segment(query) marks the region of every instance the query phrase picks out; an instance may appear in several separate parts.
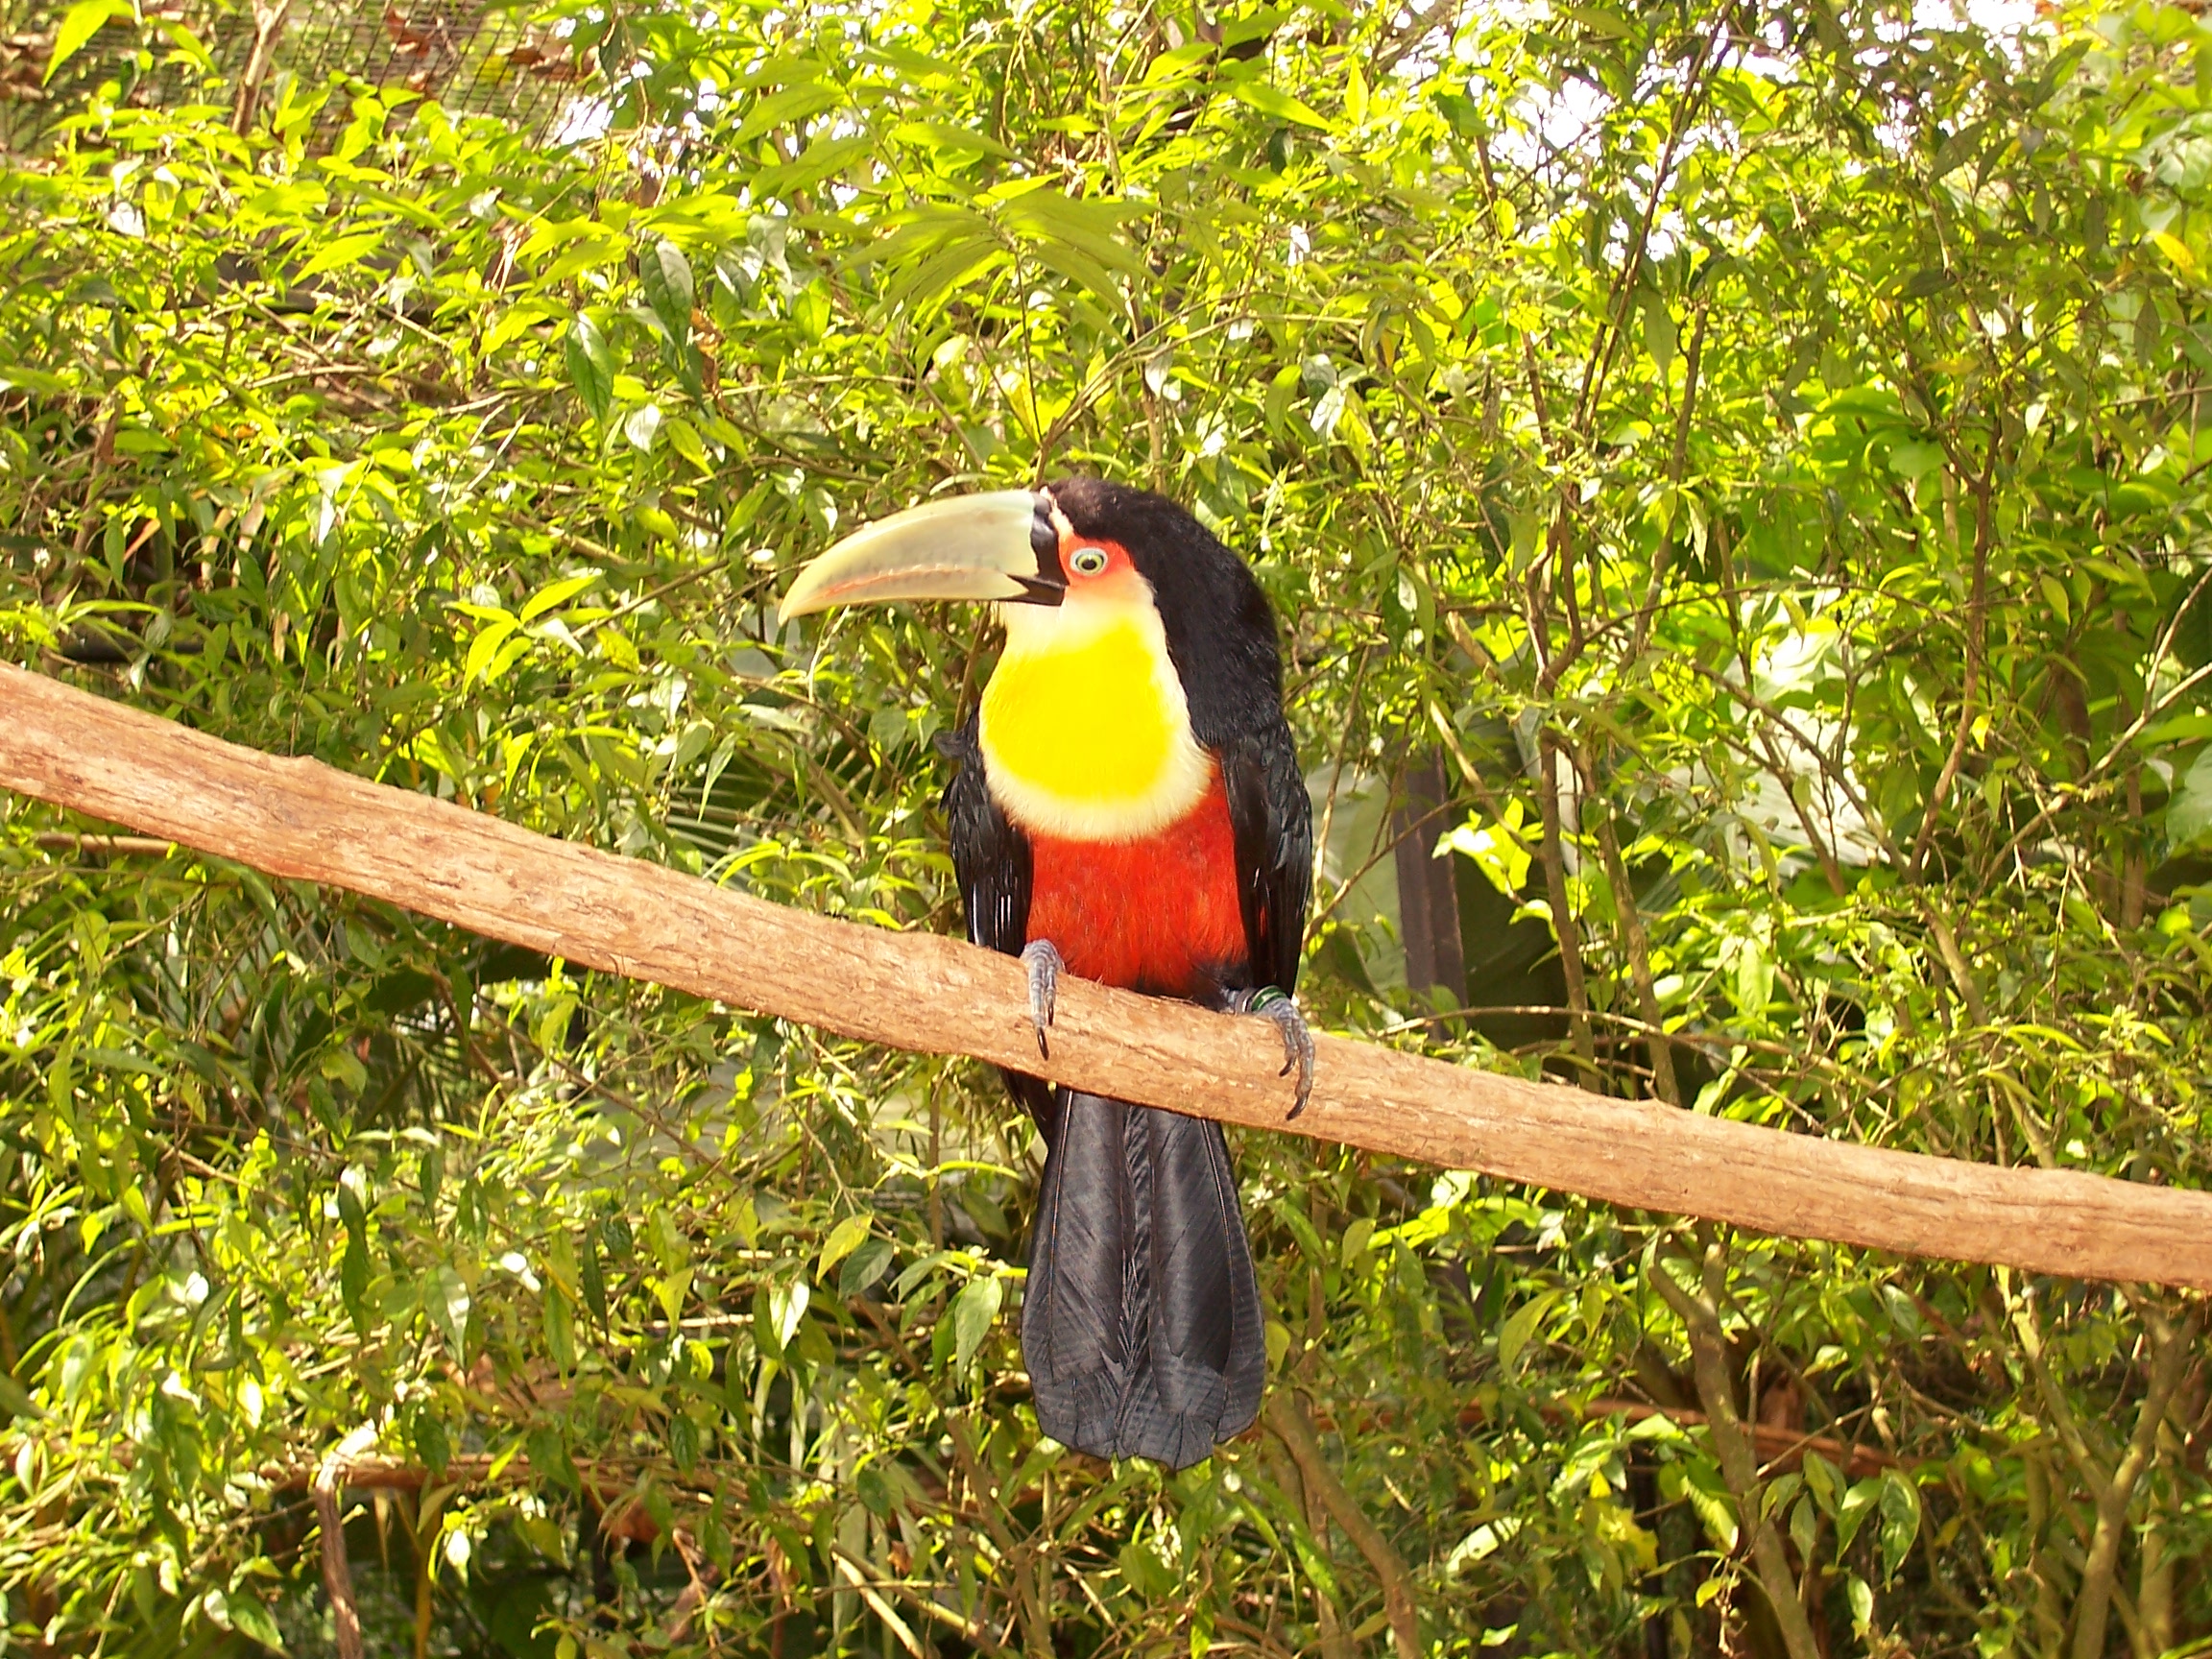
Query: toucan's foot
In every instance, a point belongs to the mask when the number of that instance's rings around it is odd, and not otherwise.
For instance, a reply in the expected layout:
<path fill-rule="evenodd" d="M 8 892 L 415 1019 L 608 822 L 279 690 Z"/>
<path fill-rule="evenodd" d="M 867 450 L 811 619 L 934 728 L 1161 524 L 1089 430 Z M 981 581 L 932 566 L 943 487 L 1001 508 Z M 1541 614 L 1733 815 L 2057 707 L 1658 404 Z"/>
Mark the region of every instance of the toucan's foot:
<path fill-rule="evenodd" d="M 1041 1058 L 1048 1059 L 1047 1028 L 1053 1023 L 1058 979 L 1065 966 L 1064 959 L 1048 940 L 1036 940 L 1027 945 L 1020 955 L 1027 973 L 1029 1006 Z"/>
<path fill-rule="evenodd" d="M 1286 1120 L 1296 1119 L 1306 1108 L 1311 1092 L 1315 1064 L 1315 1047 L 1310 1032 L 1293 998 L 1273 986 L 1234 993 L 1230 999 L 1231 1012 L 1264 1019 L 1276 1026 L 1281 1035 L 1286 1056 L 1280 1075 L 1289 1076 L 1295 1068 L 1297 1078 L 1294 1104 Z"/>

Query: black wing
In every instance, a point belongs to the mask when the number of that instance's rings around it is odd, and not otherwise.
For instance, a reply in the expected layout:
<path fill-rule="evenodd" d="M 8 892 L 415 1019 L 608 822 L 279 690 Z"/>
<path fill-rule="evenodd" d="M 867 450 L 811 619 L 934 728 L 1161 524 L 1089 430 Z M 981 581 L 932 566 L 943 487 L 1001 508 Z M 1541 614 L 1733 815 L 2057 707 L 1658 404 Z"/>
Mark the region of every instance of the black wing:
<path fill-rule="evenodd" d="M 951 856 L 965 912 L 968 934 L 973 943 L 1013 956 L 1024 950 L 1032 879 L 1031 851 L 1027 836 L 1005 817 L 988 789 L 974 716 L 961 729 L 938 738 L 939 751 L 956 763 L 943 799 Z M 1011 1095 L 1029 1112 L 1050 1142 L 1054 1138 L 1058 1118 L 1051 1085 L 1028 1074 L 1001 1071 Z"/>
<path fill-rule="evenodd" d="M 955 733 L 938 738 L 938 748 L 957 764 L 943 797 L 951 856 L 965 909 L 971 942 L 1007 954 L 1018 955 L 1025 946 L 1032 876 L 1030 845 L 1024 833 L 1007 819 L 988 791 L 975 721 L 973 717 Z"/>
<path fill-rule="evenodd" d="M 1310 805 L 1286 723 L 1278 715 L 1251 736 L 1239 736 L 1220 749 L 1219 759 L 1232 827 L 1241 908 L 1254 988 L 1271 986 L 1288 995 L 1295 989 L 1311 882 L 1312 846 Z"/>

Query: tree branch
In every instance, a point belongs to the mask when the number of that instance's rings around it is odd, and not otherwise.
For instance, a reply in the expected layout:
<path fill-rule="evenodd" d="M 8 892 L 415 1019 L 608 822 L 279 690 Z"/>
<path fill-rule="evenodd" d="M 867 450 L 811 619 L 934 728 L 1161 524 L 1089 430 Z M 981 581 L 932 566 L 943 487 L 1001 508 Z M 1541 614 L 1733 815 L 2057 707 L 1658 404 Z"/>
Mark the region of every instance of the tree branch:
<path fill-rule="evenodd" d="M 2120 1549 L 2128 1532 L 2128 1513 L 2137 1485 L 2154 1456 L 2157 1432 L 2194 1350 L 2196 1320 L 2192 1314 L 2176 1329 L 2152 1310 L 2145 1309 L 2152 1349 L 2148 1386 L 2130 1440 L 2110 1478 L 2094 1493 L 2096 1517 L 2075 1613 L 2073 1659 L 2097 1659 L 2104 1650 L 2107 1615 L 2118 1595 L 2117 1574 Z"/>
<path fill-rule="evenodd" d="M 1760 1423 L 1743 1425 L 1765 1468 L 1779 1473 L 1801 1467 L 1804 1454 L 1816 1453 L 1854 1479 L 1877 1475 L 1887 1468 L 1909 1469 L 1917 1466 L 1917 1460 L 1896 1456 L 1883 1450 L 1834 1436 Z M 1551 1421 L 1583 1421 L 1620 1415 L 1633 1424 L 1659 1417 L 1684 1429 L 1708 1425 L 1710 1420 L 1703 1410 L 1602 1395 L 1576 1406 L 1559 1402 L 1538 1405 L 1539 1414 Z M 1459 1426 L 1472 1429 L 1488 1421 L 1488 1414 L 1479 1403 L 1462 1407 L 1457 1418 Z"/>
<path fill-rule="evenodd" d="M 1541 823 L 1540 860 L 1544 869 L 1553 931 L 1559 949 L 1574 1044 L 1585 1076 L 1595 1078 L 1598 1072 L 1580 945 L 1579 922 L 1572 907 L 1566 878 L 1559 783 L 1559 749 L 1548 731 L 1539 736 L 1536 788 Z"/>
<path fill-rule="evenodd" d="M 1280 1386 L 1270 1391 L 1265 1407 L 1266 1422 L 1289 1454 L 1309 1493 L 1315 1497 L 1373 1570 L 1382 1589 L 1398 1659 L 1420 1659 L 1416 1606 L 1409 1574 L 1401 1556 L 1361 1508 L 1328 1463 L 1302 1403 L 1293 1387 Z"/>
<path fill-rule="evenodd" d="M 1038 1057 L 1022 969 L 1013 959 L 946 938 L 856 926 L 727 891 L 675 871 L 534 834 L 510 823 L 302 760 L 262 755 L 0 663 L 0 785 L 283 877 L 327 883 L 571 961 L 891 1046 L 973 1057 L 1092 1092 L 1259 1128 L 1293 1132 L 1626 1206 L 1719 1220 L 1763 1232 L 2080 1277 L 2212 1288 L 2212 1195 L 2061 1170 L 2004 1168 L 1835 1142 L 1452 1066 L 1370 1044 L 1323 1037 L 1310 1108 L 1292 1125 L 1277 1036 L 1256 1022 L 1071 979 L 1062 989 L 1050 1059 Z"/>
<path fill-rule="evenodd" d="M 119 835 L 81 834 L 65 832 L 47 832 L 34 836 L 34 843 L 40 851 L 88 855 L 164 856 L 174 850 L 174 844 L 163 838 Z"/>
<path fill-rule="evenodd" d="M 1724 1258 L 1718 1242 L 1705 1250 L 1699 1290 L 1688 1290 L 1674 1282 L 1663 1262 L 1652 1264 L 1649 1280 L 1684 1324 L 1691 1349 L 1695 1378 L 1723 1478 L 1737 1503 L 1740 1525 L 1750 1540 L 1755 1574 L 1780 1629 L 1791 1659 L 1818 1659 L 1819 1650 L 1779 1534 L 1763 1505 L 1764 1489 L 1753 1455 L 1752 1440 L 1737 1408 L 1719 1310 L 1724 1291 Z"/>
<path fill-rule="evenodd" d="M 334 1642 L 339 1659 L 367 1659 L 344 1536 L 341 1473 L 350 1458 L 366 1448 L 361 1431 L 357 1431 L 340 1443 L 318 1466 L 310 1488 L 320 1533 L 320 1569 L 333 1617 Z"/>

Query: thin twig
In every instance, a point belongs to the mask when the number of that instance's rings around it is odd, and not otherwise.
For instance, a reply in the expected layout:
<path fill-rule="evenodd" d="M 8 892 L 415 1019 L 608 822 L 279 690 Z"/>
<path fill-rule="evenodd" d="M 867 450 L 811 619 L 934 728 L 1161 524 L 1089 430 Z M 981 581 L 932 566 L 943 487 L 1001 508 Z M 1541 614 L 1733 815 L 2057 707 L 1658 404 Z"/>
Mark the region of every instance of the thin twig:
<path fill-rule="evenodd" d="M 158 837 L 103 834 L 82 834 L 67 832 L 40 832 L 34 837 L 34 844 L 41 851 L 59 853 L 121 856 L 165 856 L 175 850 L 175 843 Z"/>
<path fill-rule="evenodd" d="M 1296 1463 L 1304 1481 L 1374 1571 L 1382 1590 L 1385 1610 L 1399 1659 L 1420 1659 L 1417 1611 L 1410 1575 L 1402 1557 L 1356 1502 L 1325 1458 L 1310 1422 L 1294 1388 L 1280 1385 L 1270 1391 L 1265 1407 L 1266 1421 Z"/>

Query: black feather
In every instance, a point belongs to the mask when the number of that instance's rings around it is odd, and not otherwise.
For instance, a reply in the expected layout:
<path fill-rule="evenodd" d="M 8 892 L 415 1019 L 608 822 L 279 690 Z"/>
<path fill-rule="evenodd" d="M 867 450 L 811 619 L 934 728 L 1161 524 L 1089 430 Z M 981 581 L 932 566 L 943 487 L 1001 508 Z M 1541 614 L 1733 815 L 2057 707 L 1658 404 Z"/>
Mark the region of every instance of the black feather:
<path fill-rule="evenodd" d="M 1022 1312 L 1022 1342 L 1041 1429 L 1063 1444 L 1102 1456 L 1142 1455 L 1179 1469 L 1206 1457 L 1215 1443 L 1242 1431 L 1256 1418 L 1265 1374 L 1263 1319 L 1224 1138 L 1214 1122 L 1061 1090 L 1060 1132 L 1051 1145 L 1040 1195 Z"/>
<path fill-rule="evenodd" d="M 943 799 L 951 856 L 972 943 L 1010 955 L 1019 955 L 1025 945 L 1032 878 L 1031 851 L 1026 835 L 1004 816 L 988 788 L 974 715 L 954 733 L 940 734 L 936 746 L 956 764 Z M 1000 1070 L 1011 1097 L 1027 1110 L 1050 1145 L 1056 1126 L 1057 1101 L 1051 1085 L 1032 1075 Z"/>

